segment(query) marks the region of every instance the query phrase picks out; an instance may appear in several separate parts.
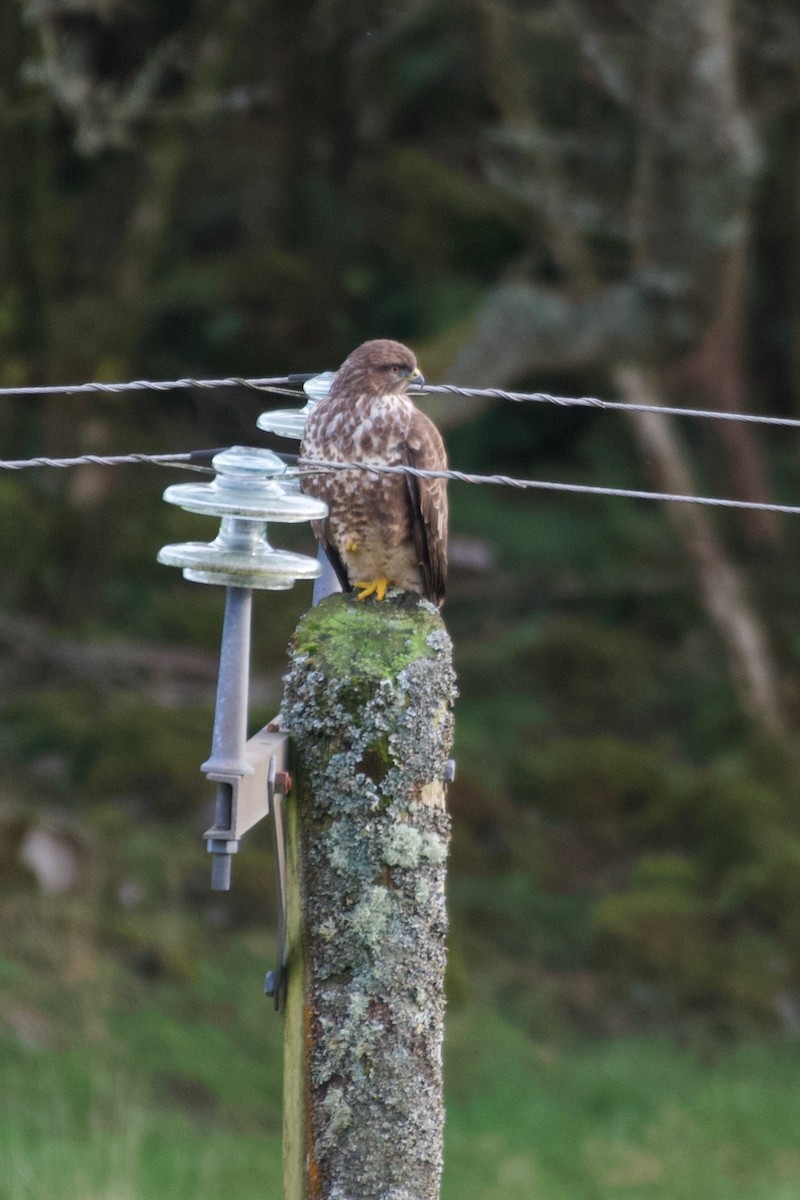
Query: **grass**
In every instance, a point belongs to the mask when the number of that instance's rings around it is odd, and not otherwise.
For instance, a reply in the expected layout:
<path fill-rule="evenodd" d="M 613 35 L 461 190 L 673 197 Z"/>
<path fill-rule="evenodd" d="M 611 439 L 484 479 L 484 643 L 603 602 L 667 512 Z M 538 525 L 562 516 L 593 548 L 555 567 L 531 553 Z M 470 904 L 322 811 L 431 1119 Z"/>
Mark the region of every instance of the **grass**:
<path fill-rule="evenodd" d="M 250 898 L 258 928 L 236 927 L 236 912 L 202 905 L 192 916 L 179 908 L 183 870 L 159 872 L 159 842 L 119 836 L 104 868 L 116 879 L 137 878 L 142 894 L 132 912 L 100 898 L 107 886 L 101 872 L 84 897 L 42 897 L 23 886 L 3 892 L 0 928 L 0 1200 L 281 1200 L 281 1114 L 282 1024 L 263 995 L 263 975 L 273 958 L 262 905 L 264 866 L 254 848 L 242 854 L 237 882 Z M 464 1001 L 449 1008 L 445 1059 L 447 1091 L 446 1161 L 441 1200 L 796 1200 L 800 1192 L 800 1040 L 750 1042 L 727 1046 L 700 1039 L 691 1050 L 655 1038 L 584 1039 L 540 1031 L 559 1028 L 545 1020 L 534 1038 L 484 1000 L 490 985 L 470 975 Z M 514 887 L 496 900 L 495 926 L 503 927 L 507 912 L 527 902 Z M 534 907 L 529 920 L 545 937 L 549 913 Z M 259 886 L 247 893 L 248 855 Z"/>
<path fill-rule="evenodd" d="M 38 1063 L 33 1072 L 42 1092 L 34 1123 L 9 1103 L 3 1113 L 0 1146 L 2 1161 L 0 1195 L 9 1200 L 178 1200 L 215 1200 L 224 1195 L 251 1200 L 269 1195 L 280 1196 L 281 1151 L 279 1134 L 242 1133 L 203 1127 L 183 1114 L 161 1111 L 137 1096 L 127 1080 L 94 1080 L 95 1093 L 89 1111 L 78 1114 L 72 1109 L 73 1097 L 57 1063 Z"/>
<path fill-rule="evenodd" d="M 564 1048 L 535 1046 L 513 1030 L 488 1017 L 480 1034 L 481 1054 L 470 1061 L 465 1078 L 456 1077 L 457 1065 L 465 1066 L 469 1047 L 476 1035 L 473 1016 L 450 1021 L 451 1098 L 448 1107 L 448 1158 L 442 1200 L 469 1196 L 471 1200 L 745 1200 L 786 1200 L 800 1196 L 800 1094 L 796 1086 L 800 1049 L 796 1044 L 747 1046 L 724 1052 L 712 1063 L 663 1041 L 626 1039 L 574 1045 Z"/>
<path fill-rule="evenodd" d="M 219 1200 L 281 1200 L 280 1092 L 281 1024 L 258 992 L 264 946 L 238 936 L 198 962 L 192 979 L 124 988 L 125 973 L 101 990 L 103 999 L 67 1040 L 54 1030 L 58 1004 L 46 1016 L 51 1034 L 41 1037 L 32 1011 L 26 1026 L 16 1013 L 17 1034 L 0 1044 L 0 1200 Z M 780 1200 L 800 1196 L 800 1047 L 795 1043 L 745 1045 L 704 1057 L 661 1040 L 626 1039 L 545 1044 L 535 1042 L 476 1001 L 454 1010 L 449 1016 L 446 1055 L 448 1113 L 443 1200 Z"/>

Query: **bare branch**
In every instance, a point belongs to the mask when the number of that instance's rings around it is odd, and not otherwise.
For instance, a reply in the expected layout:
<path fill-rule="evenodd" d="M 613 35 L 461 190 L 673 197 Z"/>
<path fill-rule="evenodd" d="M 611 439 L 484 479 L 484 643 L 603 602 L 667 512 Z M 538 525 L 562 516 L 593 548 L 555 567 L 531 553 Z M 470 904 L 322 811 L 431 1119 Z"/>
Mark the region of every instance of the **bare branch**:
<path fill-rule="evenodd" d="M 0 617 L 0 642 L 7 653 L 22 662 L 46 664 L 77 678 L 84 679 L 107 692 L 123 687 L 145 687 L 172 703 L 199 702 L 204 699 L 212 700 L 218 665 L 216 657 L 201 650 L 159 643 L 121 639 L 105 642 L 94 640 L 89 642 L 58 635 L 44 622 L 3 613 Z M 259 704 L 279 701 L 280 689 L 277 679 L 260 675 L 250 684 Z"/>

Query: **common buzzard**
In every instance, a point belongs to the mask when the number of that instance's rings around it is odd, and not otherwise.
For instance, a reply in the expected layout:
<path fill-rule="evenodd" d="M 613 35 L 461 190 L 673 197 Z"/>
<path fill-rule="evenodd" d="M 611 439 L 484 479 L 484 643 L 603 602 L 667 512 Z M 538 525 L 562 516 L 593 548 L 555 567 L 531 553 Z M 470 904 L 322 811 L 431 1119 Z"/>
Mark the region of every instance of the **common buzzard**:
<path fill-rule="evenodd" d="M 418 593 L 439 606 L 444 602 L 447 570 L 447 482 L 406 475 L 339 470 L 305 474 L 302 489 L 329 504 L 328 519 L 314 523 L 314 529 L 345 591 L 356 589 L 360 601 L 371 595 L 382 601 L 389 586 Z M 423 380 L 412 350 L 392 340 L 372 340 L 354 350 L 336 373 L 328 396 L 319 401 L 309 416 L 301 448 L 301 459 L 412 467 L 433 470 L 446 470 L 447 457 L 441 436 L 432 421 L 417 409 L 407 393 L 409 382 Z"/>

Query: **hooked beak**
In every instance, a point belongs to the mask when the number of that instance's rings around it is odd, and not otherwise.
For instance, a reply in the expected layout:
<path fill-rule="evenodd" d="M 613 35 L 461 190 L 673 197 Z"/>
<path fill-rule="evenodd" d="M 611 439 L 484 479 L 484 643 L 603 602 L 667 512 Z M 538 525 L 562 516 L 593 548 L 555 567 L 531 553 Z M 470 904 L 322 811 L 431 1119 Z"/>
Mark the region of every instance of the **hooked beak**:
<path fill-rule="evenodd" d="M 416 366 L 409 376 L 409 383 L 419 387 L 424 387 L 425 383 L 425 377 L 419 368 Z"/>

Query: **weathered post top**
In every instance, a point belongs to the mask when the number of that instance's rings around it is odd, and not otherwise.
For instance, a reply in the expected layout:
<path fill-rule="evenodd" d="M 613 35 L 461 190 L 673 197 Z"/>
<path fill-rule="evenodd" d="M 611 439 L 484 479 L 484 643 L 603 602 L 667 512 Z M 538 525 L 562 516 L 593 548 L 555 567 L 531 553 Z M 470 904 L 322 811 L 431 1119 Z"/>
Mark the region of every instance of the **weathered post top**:
<path fill-rule="evenodd" d="M 438 1200 L 443 1132 L 442 1051 L 446 916 L 443 884 L 450 826 L 444 803 L 455 689 L 450 640 L 434 606 L 405 592 L 380 603 L 359 603 L 350 595 L 331 596 L 302 618 L 293 642 L 282 717 L 293 741 L 295 786 L 289 806 L 289 993 L 287 1004 L 285 1103 L 285 1200 Z"/>

